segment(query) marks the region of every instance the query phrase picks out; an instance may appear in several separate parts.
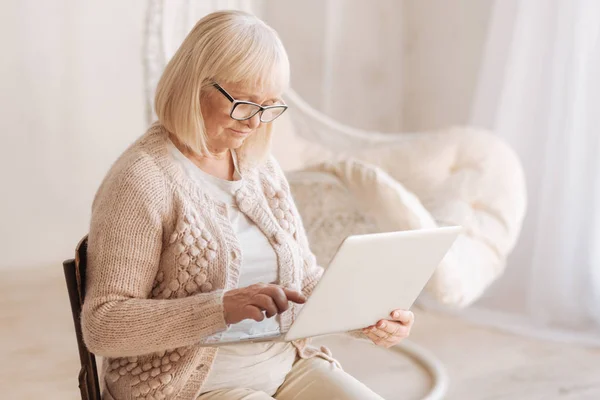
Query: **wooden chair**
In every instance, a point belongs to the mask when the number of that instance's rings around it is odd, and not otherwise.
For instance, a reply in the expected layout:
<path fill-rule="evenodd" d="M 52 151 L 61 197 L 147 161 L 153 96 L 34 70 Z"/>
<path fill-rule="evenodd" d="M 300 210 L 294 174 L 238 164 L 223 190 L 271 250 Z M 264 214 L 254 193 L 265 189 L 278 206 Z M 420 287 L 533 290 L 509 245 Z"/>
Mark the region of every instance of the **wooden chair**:
<path fill-rule="evenodd" d="M 85 296 L 85 290 L 87 259 L 87 234 L 78 244 L 76 250 L 75 259 L 71 259 L 63 261 L 63 266 L 71 307 L 79 352 L 81 367 L 78 378 L 80 391 L 82 400 L 101 400 L 100 389 L 100 383 L 94 354 L 87 349 L 83 341 L 80 316 Z"/>

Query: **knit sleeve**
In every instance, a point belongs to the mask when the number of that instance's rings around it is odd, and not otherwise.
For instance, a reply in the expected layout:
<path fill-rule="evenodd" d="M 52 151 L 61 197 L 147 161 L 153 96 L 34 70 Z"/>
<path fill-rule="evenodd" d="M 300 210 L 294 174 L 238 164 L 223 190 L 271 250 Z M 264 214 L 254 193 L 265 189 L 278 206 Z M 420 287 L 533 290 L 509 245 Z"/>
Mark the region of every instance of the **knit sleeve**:
<path fill-rule="evenodd" d="M 206 337 L 227 329 L 224 318 L 223 301 L 223 291 L 193 295 L 185 298 L 161 300 L 149 298 L 154 280 L 157 273 L 163 246 L 163 223 L 165 204 L 168 199 L 165 180 L 158 168 L 142 167 L 141 162 L 135 162 L 129 167 L 118 170 L 112 169 L 100 188 L 94 201 L 88 243 L 88 257 L 86 294 L 81 317 L 83 337 L 87 346 L 93 353 L 108 357 L 134 356 L 196 344 Z"/>

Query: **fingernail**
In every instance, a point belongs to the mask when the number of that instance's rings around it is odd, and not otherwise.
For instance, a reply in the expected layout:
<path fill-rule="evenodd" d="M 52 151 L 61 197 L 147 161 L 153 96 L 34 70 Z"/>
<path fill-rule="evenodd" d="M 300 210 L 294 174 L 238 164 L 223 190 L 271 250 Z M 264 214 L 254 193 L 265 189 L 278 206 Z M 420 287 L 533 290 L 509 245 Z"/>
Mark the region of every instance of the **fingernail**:
<path fill-rule="evenodd" d="M 399 311 L 395 311 L 393 314 L 394 319 L 395 318 L 399 318 L 400 317 L 400 313 Z"/>
<path fill-rule="evenodd" d="M 385 328 L 386 326 L 385 322 L 382 322 L 379 324 L 379 328 Z"/>

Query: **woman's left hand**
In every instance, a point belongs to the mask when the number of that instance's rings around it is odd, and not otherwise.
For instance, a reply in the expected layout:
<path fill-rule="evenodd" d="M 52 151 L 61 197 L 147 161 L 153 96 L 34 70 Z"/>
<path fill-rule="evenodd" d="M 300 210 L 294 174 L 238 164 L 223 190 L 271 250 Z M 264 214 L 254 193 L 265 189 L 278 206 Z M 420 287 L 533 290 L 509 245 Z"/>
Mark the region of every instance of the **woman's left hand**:
<path fill-rule="evenodd" d="M 363 329 L 363 333 L 371 339 L 376 345 L 388 348 L 397 344 L 405 338 L 409 336 L 414 320 L 414 314 L 410 311 L 397 309 L 391 312 L 391 320 L 380 320 L 376 324 Z"/>

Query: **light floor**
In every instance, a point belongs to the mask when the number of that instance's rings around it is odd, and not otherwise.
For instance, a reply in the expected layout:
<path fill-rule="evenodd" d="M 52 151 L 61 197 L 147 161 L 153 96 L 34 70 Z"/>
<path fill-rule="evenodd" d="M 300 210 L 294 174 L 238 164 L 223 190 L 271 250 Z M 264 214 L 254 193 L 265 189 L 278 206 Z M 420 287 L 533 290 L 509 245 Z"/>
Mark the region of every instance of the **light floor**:
<path fill-rule="evenodd" d="M 553 343 L 541 342 L 471 325 L 450 317 L 417 311 L 417 320 L 411 340 L 425 347 L 443 361 L 450 375 L 450 386 L 447 399 L 465 400 L 476 399 L 545 399 L 600 399 L 600 349 L 589 349 Z M 1 399 L 19 400 L 24 399 L 70 400 L 79 398 L 77 389 L 78 355 L 68 300 L 61 265 L 52 268 L 14 272 L 0 271 L 0 375 Z M 346 369 L 389 400 L 400 399 L 421 399 L 431 382 L 427 374 L 408 358 L 355 340 L 330 338 L 330 347 Z"/>

